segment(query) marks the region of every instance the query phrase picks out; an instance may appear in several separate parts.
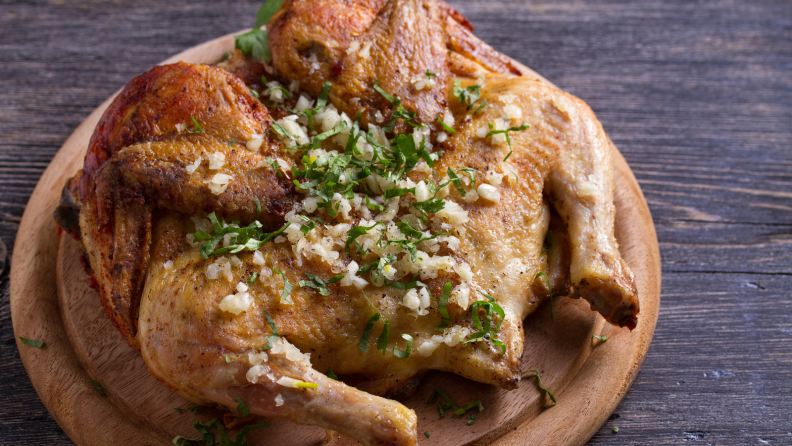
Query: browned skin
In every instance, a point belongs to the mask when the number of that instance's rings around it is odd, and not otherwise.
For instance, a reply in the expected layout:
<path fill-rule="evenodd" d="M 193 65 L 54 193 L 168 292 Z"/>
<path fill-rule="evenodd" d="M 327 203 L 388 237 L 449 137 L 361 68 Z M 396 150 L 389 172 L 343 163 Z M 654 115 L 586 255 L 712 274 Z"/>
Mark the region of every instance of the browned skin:
<path fill-rule="evenodd" d="M 373 115 L 378 109 L 384 113 L 386 121 L 390 119 L 388 102 L 372 88 L 376 80 L 385 91 L 400 98 L 406 110 L 417 112 L 417 121 L 432 125 L 448 106 L 446 88 L 452 74 L 477 75 L 489 72 L 519 74 L 518 70 L 502 55 L 475 37 L 468 21 L 445 2 L 418 0 L 399 1 L 391 0 L 358 0 L 349 2 L 336 0 L 291 0 L 283 4 L 283 9 L 273 17 L 268 26 L 274 67 L 289 81 L 298 80 L 302 89 L 315 97 L 319 95 L 325 81 L 333 83 L 330 99 L 337 108 L 353 118 L 360 111 L 364 126 L 373 121 Z M 436 86 L 417 91 L 411 82 L 413 77 L 427 71 L 436 74 Z M 363 47 L 366 42 L 372 43 L 369 57 L 364 57 L 360 51 L 348 54 L 347 50 L 354 41 Z M 320 69 L 315 70 L 310 57 L 315 57 Z M 361 98 L 355 103 L 352 98 Z"/>
<path fill-rule="evenodd" d="M 206 170 L 206 162 L 199 168 L 200 175 L 188 176 L 183 169 L 199 155 L 219 151 L 224 153 L 235 174 L 263 160 L 263 155 L 245 150 L 243 142 L 228 146 L 232 140 L 245 141 L 254 133 L 265 134 L 271 122 L 266 108 L 250 95 L 248 88 L 237 78 L 226 71 L 212 66 L 179 63 L 154 68 L 132 80 L 110 106 L 100 122 L 92 138 L 80 181 L 82 235 L 100 288 L 104 306 L 110 318 L 133 347 L 137 349 L 136 330 L 137 305 L 142 289 L 149 250 L 153 208 L 174 209 L 189 214 L 203 214 L 214 211 L 230 218 L 255 218 L 251 197 L 259 197 L 264 208 L 263 221 L 277 219 L 290 209 L 290 200 L 285 193 L 291 186 L 277 181 L 272 171 L 261 171 L 259 175 L 243 176 L 241 181 L 234 181 L 221 196 L 212 195 L 204 183 L 211 177 Z M 195 131 L 191 116 L 202 126 L 204 132 L 193 134 L 178 131 L 175 125 L 182 124 Z M 263 148 L 266 154 L 276 146 L 268 140 Z"/>
<path fill-rule="evenodd" d="M 258 153 L 246 150 L 243 143 L 254 134 L 267 134 L 270 115 L 237 77 L 219 68 L 185 64 L 157 67 L 133 80 L 105 114 L 93 137 L 80 183 L 80 232 L 108 314 L 131 345 L 139 350 L 154 376 L 191 401 L 237 407 L 234 399 L 241 396 L 254 414 L 285 418 L 343 432 L 366 444 L 412 445 L 416 443 L 416 414 L 401 405 L 329 379 L 317 371 L 331 367 L 346 382 L 376 394 L 392 393 L 429 369 L 448 370 L 478 381 L 513 389 L 519 377 L 523 342 L 522 321 L 550 295 L 538 272 L 547 272 L 553 293 L 583 297 L 612 324 L 634 328 L 639 310 L 633 280 L 614 239 L 613 183 L 609 141 L 593 113 L 582 101 L 541 83 L 524 78 L 492 74 L 511 72 L 510 65 L 473 37 L 464 19 L 446 5 L 432 1 L 287 2 L 270 24 L 274 65 L 286 80 L 297 79 L 310 94 L 317 95 L 327 79 L 334 83 L 330 100 L 350 117 L 362 110 L 364 126 L 377 110 L 387 113 L 391 106 L 370 88 L 377 79 L 423 122 L 432 122 L 447 109 L 454 114 L 458 130 L 441 148 L 445 152 L 432 175 L 411 173 L 410 179 L 440 181 L 447 167 L 515 172 L 521 180 L 503 182 L 500 201 L 463 203 L 455 189 L 447 199 L 458 202 L 470 215 L 458 234 L 460 247 L 455 254 L 444 248 L 438 253 L 469 263 L 475 274 L 472 286 L 491 292 L 507 313 L 497 337 L 506 345 L 505 353 L 488 342 L 441 346 L 429 355 L 397 359 L 390 353 L 400 333 L 412 334 L 416 348 L 433 336 L 441 318 L 436 308 L 417 319 L 400 306 L 401 296 L 390 289 L 365 288 L 372 302 L 392 324 L 389 354 L 383 355 L 374 348 L 382 324 L 378 322 L 365 353 L 358 348 L 361 332 L 373 310 L 356 288 L 331 285 L 329 297 L 298 286 L 292 292 L 293 306 L 280 303 L 281 278 L 252 283 L 252 307 L 237 316 L 220 310 L 217 303 L 258 270 L 251 252 L 241 253 L 231 281 L 206 279 L 207 261 L 183 240 L 194 228 L 186 217 L 214 212 L 229 219 L 259 220 L 273 228 L 280 225 L 296 197 L 288 177 L 278 177 L 268 168 L 255 167 L 267 153 L 291 159 L 269 139 Z M 312 352 L 312 367 L 274 354 L 263 364 L 270 375 L 251 385 L 245 374 L 252 368 L 247 354 L 259 351 L 271 332 L 263 314 L 267 310 L 283 336 L 303 352 Z M 477 130 L 500 116 L 506 93 L 512 95 L 530 129 L 511 134 L 514 153 L 503 166 L 508 147 L 477 136 Z M 307 271 L 327 278 L 334 274 L 325 263 L 306 260 L 299 266 L 288 243 L 269 243 L 260 252 L 295 285 Z M 455 75 L 468 78 L 486 74 L 482 95 L 490 105 L 475 117 L 449 93 Z M 255 86 L 260 67 L 235 55 L 224 65 Z M 218 172 L 234 176 L 226 191 L 217 196 L 207 190 L 206 181 Z M 428 70 L 438 74 L 436 87 L 415 92 L 411 76 Z M 460 283 L 456 273 L 446 273 L 426 281 L 433 296 L 440 296 L 444 282 Z M 471 316 L 464 308 L 449 304 L 452 325 L 472 327 Z M 316 390 L 294 389 L 274 384 L 282 376 L 319 384 Z M 345 51 L 354 40 L 373 43 L 369 59 Z M 206 154 L 224 152 L 227 164 L 219 171 L 207 170 Z M 205 129 L 199 135 L 176 131 L 176 123 L 192 128 L 191 114 Z M 205 160 L 193 175 L 185 170 L 199 155 Z M 321 69 L 311 74 L 310 54 L 316 54 Z M 264 212 L 256 214 L 252 198 L 260 199 Z M 342 256 L 343 260 L 371 261 L 355 254 Z M 349 223 L 355 225 L 361 216 L 352 214 Z M 274 404 L 276 395 L 283 397 L 283 405 Z M 554 232 L 545 245 L 548 229 Z"/>

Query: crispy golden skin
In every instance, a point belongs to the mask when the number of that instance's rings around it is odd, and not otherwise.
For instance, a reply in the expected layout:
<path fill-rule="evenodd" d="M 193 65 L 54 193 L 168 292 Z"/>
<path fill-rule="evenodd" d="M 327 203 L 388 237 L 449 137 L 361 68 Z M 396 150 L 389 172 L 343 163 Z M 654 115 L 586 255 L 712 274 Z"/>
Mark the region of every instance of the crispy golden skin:
<path fill-rule="evenodd" d="M 226 154 L 229 164 L 240 171 L 263 160 L 263 155 L 245 150 L 243 143 L 254 134 L 266 134 L 270 121 L 266 108 L 250 95 L 248 88 L 237 78 L 226 71 L 212 66 L 179 63 L 154 68 L 132 80 L 109 107 L 93 134 L 80 180 L 81 224 L 82 236 L 108 315 L 130 344 L 137 349 L 137 306 L 145 279 L 144 274 L 148 258 L 153 210 L 158 208 L 176 210 L 191 215 L 215 211 L 230 218 L 253 217 L 256 210 L 251 198 L 258 197 L 265 209 L 260 218 L 266 222 L 276 220 L 290 209 L 289 184 L 279 182 L 271 171 L 255 176 L 243 175 L 244 181 L 233 181 L 226 192 L 219 196 L 212 195 L 205 184 L 208 174 L 204 165 L 199 176 L 186 175 L 184 168 L 198 156 L 219 151 Z M 191 134 L 177 129 L 177 125 L 196 131 L 192 117 L 203 127 L 202 132 Z M 277 146 L 267 139 L 262 150 L 267 153 Z"/>
<path fill-rule="evenodd" d="M 269 136 L 258 153 L 243 146 L 255 134 L 268 135 L 271 116 L 240 79 L 223 69 L 201 65 L 179 64 L 155 68 L 133 80 L 109 108 L 92 139 L 79 187 L 80 231 L 109 316 L 132 346 L 138 349 L 155 377 L 190 400 L 234 408 L 241 396 L 254 414 L 285 418 L 343 432 L 367 444 L 415 445 L 416 414 L 400 404 L 377 396 L 408 390 L 427 369 L 448 370 L 478 381 L 513 389 L 518 381 L 523 344 L 522 320 L 544 301 L 550 292 L 535 274 L 546 271 L 554 294 L 585 298 L 612 324 L 634 328 L 639 308 L 632 276 L 620 255 L 614 235 L 613 181 L 610 160 L 611 144 L 593 113 L 582 101 L 539 82 L 509 75 L 513 68 L 503 57 L 474 38 L 468 23 L 445 3 L 430 1 L 318 1 L 288 0 L 270 24 L 273 63 L 283 79 L 300 81 L 302 89 L 317 96 L 326 80 L 332 82 L 331 102 L 352 117 L 360 110 L 364 127 L 379 111 L 388 119 L 392 105 L 371 88 L 376 80 L 427 124 L 448 110 L 461 125 L 441 147 L 444 152 L 432 174 L 412 172 L 409 179 L 441 181 L 447 169 L 474 168 L 484 173 L 496 165 L 507 174 L 497 204 L 482 199 L 466 204 L 453 188 L 450 198 L 468 211 L 469 219 L 458 232 L 460 248 L 438 252 L 469 264 L 475 273 L 472 286 L 492 290 L 506 314 L 498 336 L 506 351 L 488 342 L 439 346 L 426 356 L 415 352 L 405 360 L 378 352 L 372 335 L 366 353 L 359 348 L 360 336 L 373 310 L 360 290 L 334 283 L 325 297 L 310 288 L 294 287 L 291 306 L 280 302 L 281 278 L 254 281 L 250 287 L 252 307 L 237 316 L 220 310 L 217 303 L 261 268 L 247 251 L 239 254 L 232 281 L 207 279 L 207 263 L 184 238 L 195 229 L 188 218 L 214 212 L 228 220 L 260 221 L 273 230 L 302 195 L 295 192 L 291 176 L 278 176 L 260 163 L 267 155 L 288 157 Z M 400 294 L 369 286 L 367 295 L 390 324 L 392 334 L 411 334 L 416 348 L 431 338 L 442 318 L 435 304 L 426 316 L 416 318 L 402 307 Z M 308 272 L 325 278 L 336 274 L 322 261 L 295 258 L 289 243 L 268 243 L 259 252 L 294 285 Z M 250 381 L 251 360 L 272 333 L 264 313 L 270 313 L 282 336 L 303 352 L 311 352 L 312 367 L 279 354 L 269 355 L 258 383 Z M 481 137 L 479 130 L 498 118 L 506 100 L 519 109 L 528 130 L 510 133 L 514 153 L 502 164 L 510 148 Z M 473 116 L 452 94 L 451 85 L 458 78 L 465 87 L 481 74 L 486 78 L 480 94 L 491 105 Z M 186 167 L 211 153 L 224 153 L 227 162 L 221 171 L 234 179 L 220 196 L 209 191 L 207 183 L 218 170 L 209 170 L 205 161 L 190 175 Z M 261 64 L 243 61 L 238 53 L 223 65 L 257 87 Z M 461 283 L 455 272 L 443 272 L 424 281 L 435 298 L 441 295 L 444 282 Z M 451 325 L 473 328 L 471 315 L 463 308 L 449 304 Z M 315 390 L 286 388 L 275 383 L 281 376 L 319 384 Z M 435 86 L 417 91 L 412 78 L 428 70 L 437 74 Z M 317 371 L 331 367 L 347 384 L 330 380 Z M 371 262 L 353 251 L 342 255 L 343 261 Z M 194 130 L 193 117 L 203 128 L 201 134 L 177 130 L 177 124 Z M 553 230 L 548 253 L 543 251 L 547 230 Z M 366 41 L 371 43 L 368 58 L 359 53 Z M 355 226 L 362 216 L 352 212 L 348 223 Z M 253 198 L 260 200 L 262 213 L 256 212 Z M 360 50 L 347 52 L 354 41 Z"/>

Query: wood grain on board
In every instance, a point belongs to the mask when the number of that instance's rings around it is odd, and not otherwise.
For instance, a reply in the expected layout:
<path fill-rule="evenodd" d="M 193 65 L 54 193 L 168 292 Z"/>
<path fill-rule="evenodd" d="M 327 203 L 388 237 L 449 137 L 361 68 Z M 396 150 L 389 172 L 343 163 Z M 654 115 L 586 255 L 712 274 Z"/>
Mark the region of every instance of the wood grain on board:
<path fill-rule="evenodd" d="M 657 230 L 663 261 L 663 304 L 652 347 L 638 377 L 613 416 L 591 440 L 592 445 L 679 444 L 792 444 L 791 354 L 792 328 L 792 205 L 789 194 L 792 183 L 792 3 L 777 0 L 515 1 L 451 0 L 477 27 L 476 34 L 499 50 L 538 70 L 560 87 L 588 101 L 631 166 L 649 203 Z M 40 1 L 0 3 L 0 238 L 12 253 L 23 211 L 39 178 L 67 137 L 86 116 L 128 80 L 168 56 L 212 38 L 248 26 L 260 2 L 199 0 L 90 2 Z M 72 445 L 41 403 L 22 365 L 11 326 L 9 300 L 9 263 L 0 275 L 0 444 Z M 88 401 L 97 395 L 86 380 L 84 397 Z M 55 302 L 29 311 L 46 312 Z M 53 344 L 66 334 L 54 334 Z"/>

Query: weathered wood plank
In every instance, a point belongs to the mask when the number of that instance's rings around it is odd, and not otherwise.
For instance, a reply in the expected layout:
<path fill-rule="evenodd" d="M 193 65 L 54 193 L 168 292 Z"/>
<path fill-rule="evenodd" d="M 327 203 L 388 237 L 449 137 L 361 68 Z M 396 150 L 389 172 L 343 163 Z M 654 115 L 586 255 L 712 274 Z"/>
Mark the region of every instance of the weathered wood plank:
<path fill-rule="evenodd" d="M 654 344 L 638 379 L 617 412 L 620 417 L 607 423 L 591 444 L 679 444 L 686 441 L 719 444 L 792 444 L 790 386 L 792 322 L 788 289 L 792 288 L 792 150 L 792 2 L 776 0 L 620 1 L 505 1 L 463 0 L 452 1 L 477 27 L 477 34 L 498 49 L 539 71 L 558 85 L 590 103 L 635 172 L 653 211 L 664 261 L 664 298 Z M 0 2 L 0 237 L 11 251 L 24 206 L 43 169 L 75 126 L 110 94 L 147 67 L 183 49 L 249 25 L 258 1 L 82 2 L 78 1 Z M 8 309 L 8 271 L 0 273 L 0 408 L 0 444 L 70 444 L 38 400 L 15 350 Z M 619 434 L 610 434 L 611 426 L 620 426 Z"/>

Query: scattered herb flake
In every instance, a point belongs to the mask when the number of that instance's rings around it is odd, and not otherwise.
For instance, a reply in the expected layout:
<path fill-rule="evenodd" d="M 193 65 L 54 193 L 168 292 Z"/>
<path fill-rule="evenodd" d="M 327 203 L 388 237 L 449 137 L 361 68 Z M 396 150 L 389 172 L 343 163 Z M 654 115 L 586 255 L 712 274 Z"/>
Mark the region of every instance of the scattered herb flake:
<path fill-rule="evenodd" d="M 44 345 L 44 341 L 29 339 L 20 336 L 19 338 L 22 343 L 26 345 L 38 348 L 42 348 Z"/>
<path fill-rule="evenodd" d="M 409 357 L 411 353 L 412 349 L 413 341 L 413 337 L 408 334 L 402 334 L 401 337 L 407 341 L 407 345 L 404 351 L 399 351 L 394 344 L 393 351 L 393 355 L 401 359 L 404 359 Z"/>
<path fill-rule="evenodd" d="M 102 386 L 99 382 L 92 379 L 90 379 L 91 383 L 94 388 L 100 395 L 105 396 L 106 396 L 106 394 Z"/>
<path fill-rule="evenodd" d="M 237 397 L 234 401 L 239 403 L 236 409 L 238 412 L 242 413 L 242 417 L 246 417 L 250 415 L 250 411 L 249 407 L 245 404 L 241 397 Z"/>
<path fill-rule="evenodd" d="M 203 133 L 203 130 L 201 126 L 198 122 L 193 116 L 191 113 L 190 117 L 192 121 L 196 128 L 193 130 L 186 128 L 186 131 L 191 134 L 198 134 Z"/>
<path fill-rule="evenodd" d="M 521 378 L 524 379 L 527 375 L 531 373 L 535 375 L 537 387 L 548 395 L 554 404 L 557 403 L 556 399 L 550 389 L 543 385 L 539 372 L 536 370 L 530 370 L 523 373 Z"/>

